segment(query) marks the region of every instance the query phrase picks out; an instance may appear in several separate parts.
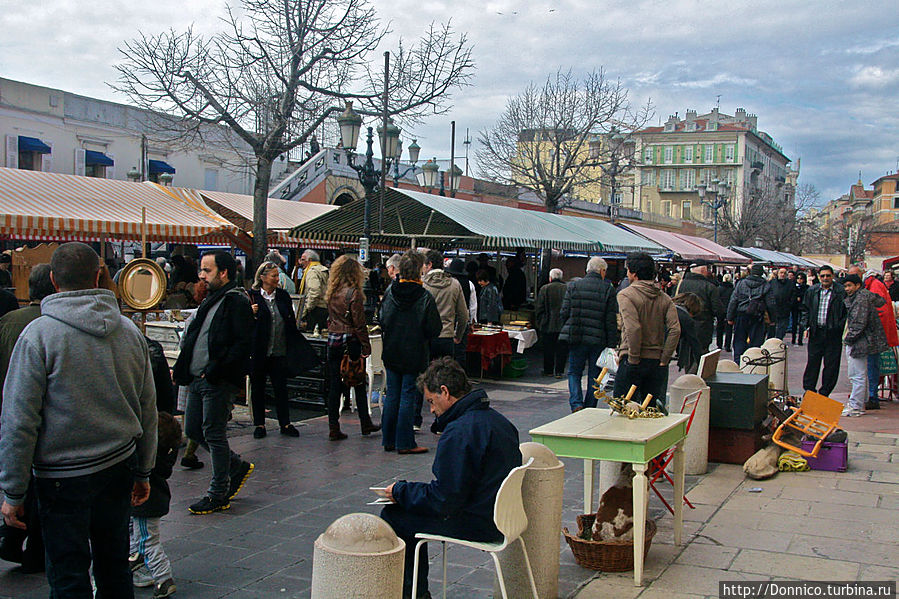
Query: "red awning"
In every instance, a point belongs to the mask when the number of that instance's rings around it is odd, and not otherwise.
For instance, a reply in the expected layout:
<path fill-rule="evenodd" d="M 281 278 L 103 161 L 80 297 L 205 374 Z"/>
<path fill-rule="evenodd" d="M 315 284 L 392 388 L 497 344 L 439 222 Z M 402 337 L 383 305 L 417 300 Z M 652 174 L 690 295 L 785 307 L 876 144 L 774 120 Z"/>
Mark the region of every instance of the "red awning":
<path fill-rule="evenodd" d="M 670 232 L 643 227 L 627 223 L 619 225 L 647 238 L 665 247 L 675 254 L 677 259 L 684 261 L 703 260 L 718 261 L 718 256 L 714 253 L 685 239 L 678 235 Z"/>
<path fill-rule="evenodd" d="M 688 242 L 703 248 L 719 257 L 714 261 L 727 264 L 747 264 L 752 263 L 750 259 L 719 244 L 711 240 L 700 237 L 686 235 L 677 233 L 672 234 Z"/>

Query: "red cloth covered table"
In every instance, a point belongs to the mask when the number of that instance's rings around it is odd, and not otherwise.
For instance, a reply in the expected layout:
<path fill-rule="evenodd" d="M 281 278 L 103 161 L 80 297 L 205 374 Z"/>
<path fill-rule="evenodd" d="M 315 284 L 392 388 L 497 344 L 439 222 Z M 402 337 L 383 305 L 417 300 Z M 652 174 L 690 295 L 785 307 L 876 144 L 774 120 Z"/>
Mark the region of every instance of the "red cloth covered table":
<path fill-rule="evenodd" d="M 479 353 L 481 357 L 481 367 L 482 371 L 488 370 L 491 362 L 494 357 L 501 357 L 501 366 L 504 367 L 511 361 L 512 350 L 508 334 L 504 331 L 498 331 L 489 335 L 475 333 L 469 334 L 466 350 L 468 352 Z"/>

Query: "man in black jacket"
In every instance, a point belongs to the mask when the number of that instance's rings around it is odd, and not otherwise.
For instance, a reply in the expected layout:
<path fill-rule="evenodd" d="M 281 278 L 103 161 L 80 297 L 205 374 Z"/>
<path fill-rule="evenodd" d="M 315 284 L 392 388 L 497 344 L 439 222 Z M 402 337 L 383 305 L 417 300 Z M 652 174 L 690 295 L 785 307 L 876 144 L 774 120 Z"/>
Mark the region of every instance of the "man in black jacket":
<path fill-rule="evenodd" d="M 803 389 L 815 391 L 823 358 L 824 366 L 821 375 L 821 385 L 817 392 L 828 397 L 838 381 L 841 360 L 842 336 L 847 314 L 844 289 L 839 285 L 834 284 L 834 272 L 830 266 L 822 266 L 818 274 L 819 283 L 808 289 L 805 295 L 802 306 L 802 323 L 808 326 L 808 358 L 803 377 Z"/>
<path fill-rule="evenodd" d="M 795 296 L 797 289 L 795 281 L 788 278 L 786 268 L 778 269 L 776 278 L 772 282 L 772 287 L 775 299 L 777 311 L 777 317 L 775 325 L 774 337 L 783 341 L 785 341 L 786 334 L 789 329 L 791 311 L 795 302 Z"/>
<path fill-rule="evenodd" d="M 618 307 L 614 289 L 605 278 L 607 263 L 601 257 L 593 257 L 588 262 L 585 277 L 568 284 L 561 309 L 562 328 L 558 339 L 569 346 L 569 364 L 568 371 L 569 401 L 572 412 L 588 407 L 596 407 L 597 401 L 594 396 L 595 382 L 600 370 L 596 363 L 603 348 L 617 346 L 618 340 L 617 317 Z M 590 379 L 585 397 L 581 384 L 585 365 Z"/>
<path fill-rule="evenodd" d="M 775 299 L 768 281 L 763 278 L 764 271 L 762 264 L 754 264 L 751 268 L 751 274 L 737 282 L 727 308 L 727 320 L 733 327 L 733 339 L 734 361 L 740 364 L 740 358 L 743 352 L 749 347 L 759 347 L 763 344 L 765 332 L 764 319 L 766 311 L 771 322 L 775 321 L 777 315 Z"/>
<path fill-rule="evenodd" d="M 206 496 L 190 506 L 189 511 L 194 514 L 206 514 L 230 508 L 230 499 L 234 497 L 254 469 L 254 465 L 243 460 L 229 448 L 226 430 L 227 420 L 236 390 L 243 386 L 249 367 L 254 317 L 246 292 L 238 288 L 231 275 L 236 271 L 236 260 L 226 251 L 215 251 L 202 255 L 200 278 L 206 282 L 210 293 L 200 306 L 182 341 L 181 352 L 173 370 L 175 381 L 181 385 L 189 385 L 185 423 L 186 435 L 201 444 L 211 454 L 213 477 Z"/>
<path fill-rule="evenodd" d="M 714 318 L 723 311 L 718 287 L 709 276 L 708 262 L 704 261 L 695 264 L 689 272 L 685 273 L 684 277 L 678 288 L 677 293 L 693 293 L 699 297 L 703 305 L 702 311 L 694 317 L 697 336 L 702 354 L 706 353 L 709 349 L 714 332 Z"/>

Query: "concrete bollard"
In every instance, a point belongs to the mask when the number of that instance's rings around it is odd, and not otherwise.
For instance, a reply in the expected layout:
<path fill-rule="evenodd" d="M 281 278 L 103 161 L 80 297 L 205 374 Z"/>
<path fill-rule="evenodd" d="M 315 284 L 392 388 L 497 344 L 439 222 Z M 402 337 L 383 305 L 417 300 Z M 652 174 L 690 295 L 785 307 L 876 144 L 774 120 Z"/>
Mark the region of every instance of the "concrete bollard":
<path fill-rule="evenodd" d="M 782 358 L 784 359 L 770 365 L 768 369 L 769 379 L 769 389 L 782 392 L 788 394 L 787 372 L 788 356 L 788 346 L 781 339 L 771 338 L 763 342 L 762 349 L 767 350 L 772 358 Z"/>
<path fill-rule="evenodd" d="M 683 375 L 676 380 L 670 389 L 671 401 L 669 407 L 671 413 L 679 413 L 687 395 L 698 390 L 702 390 L 701 398 L 696 406 L 695 412 L 685 444 L 685 474 L 695 475 L 706 474 L 708 465 L 709 421 L 710 409 L 710 389 L 701 377 L 694 375 Z"/>
<path fill-rule="evenodd" d="M 736 373 L 740 372 L 739 366 L 732 360 L 720 360 L 717 366 L 716 372 L 731 373 Z"/>
<path fill-rule="evenodd" d="M 750 361 L 754 361 L 764 356 L 760 347 L 749 347 L 741 356 L 739 365 L 740 367 L 740 371 L 745 374 L 768 374 L 768 369 L 764 366 L 753 366 L 747 363 Z"/>
<path fill-rule="evenodd" d="M 524 464 L 531 458 L 535 460 L 527 470 L 523 480 L 522 493 L 524 508 L 528 518 L 528 527 L 522 535 L 526 545 L 539 599 L 556 599 L 558 595 L 562 504 L 564 481 L 564 466 L 552 451 L 540 443 L 527 442 L 520 445 Z M 516 542 L 498 555 L 504 576 L 508 597 L 532 597 L 520 544 Z M 498 581 L 494 580 L 494 597 L 501 597 Z"/>
<path fill-rule="evenodd" d="M 364 513 L 352 513 L 338 518 L 316 540 L 314 544 L 311 599 L 398 599 L 402 597 L 405 543 L 397 537 L 390 525 L 376 515 Z"/>

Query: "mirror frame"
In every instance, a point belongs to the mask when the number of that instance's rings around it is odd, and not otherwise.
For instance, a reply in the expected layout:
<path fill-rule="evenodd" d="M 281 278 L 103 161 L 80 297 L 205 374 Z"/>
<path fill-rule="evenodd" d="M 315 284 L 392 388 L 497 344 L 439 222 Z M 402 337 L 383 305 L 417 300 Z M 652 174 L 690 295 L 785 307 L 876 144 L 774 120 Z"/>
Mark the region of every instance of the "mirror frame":
<path fill-rule="evenodd" d="M 162 267 L 153 260 L 146 258 L 139 258 L 133 260 L 124 266 L 119 277 L 118 287 L 119 295 L 126 304 L 133 309 L 138 310 L 148 310 L 153 308 L 161 303 L 165 297 L 167 288 L 167 277 Z M 134 297 L 130 290 L 125 286 L 132 272 L 136 271 L 141 268 L 149 269 L 158 284 L 157 292 L 147 300 L 140 300 Z"/>

